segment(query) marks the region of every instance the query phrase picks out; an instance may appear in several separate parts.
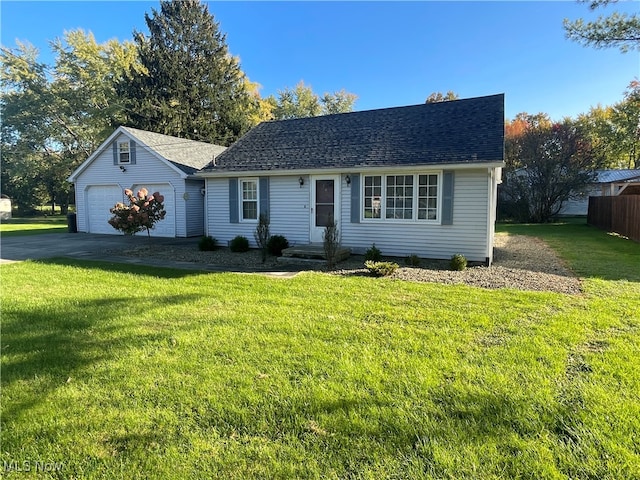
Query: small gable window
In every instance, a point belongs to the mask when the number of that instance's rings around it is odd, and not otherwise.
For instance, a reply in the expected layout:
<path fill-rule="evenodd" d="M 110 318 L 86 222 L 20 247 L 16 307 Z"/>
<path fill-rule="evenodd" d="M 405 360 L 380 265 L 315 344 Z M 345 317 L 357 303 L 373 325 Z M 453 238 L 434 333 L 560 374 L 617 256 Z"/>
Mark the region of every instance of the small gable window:
<path fill-rule="evenodd" d="M 258 183 L 257 179 L 243 179 L 241 182 L 241 219 L 244 221 L 252 221 L 258 219 Z"/>
<path fill-rule="evenodd" d="M 121 164 L 129 164 L 131 160 L 130 155 L 130 145 L 128 141 L 123 142 L 118 142 L 118 162 Z"/>

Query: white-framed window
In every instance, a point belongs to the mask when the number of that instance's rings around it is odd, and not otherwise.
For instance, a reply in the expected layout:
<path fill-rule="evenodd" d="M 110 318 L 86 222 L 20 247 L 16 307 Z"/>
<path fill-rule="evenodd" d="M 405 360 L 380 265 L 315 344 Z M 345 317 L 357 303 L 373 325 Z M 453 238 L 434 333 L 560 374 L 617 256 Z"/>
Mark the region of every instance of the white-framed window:
<path fill-rule="evenodd" d="M 121 164 L 130 164 L 130 145 L 128 141 L 118 142 L 118 162 Z"/>
<path fill-rule="evenodd" d="M 413 219 L 414 193 L 414 175 L 388 175 L 386 178 L 386 200 L 385 219 Z"/>
<path fill-rule="evenodd" d="M 424 175 L 418 175 L 418 220 L 437 220 L 438 202 L 438 174 L 426 174 Z"/>
<path fill-rule="evenodd" d="M 372 220 L 383 221 L 406 221 L 439 222 L 440 184 L 441 172 L 429 172 L 431 173 L 408 174 L 364 175 L 362 190 L 363 205 L 362 216 L 364 221 Z"/>
<path fill-rule="evenodd" d="M 258 213 L 259 209 L 258 204 L 258 179 L 242 179 L 240 182 L 240 217 L 242 221 L 256 221 L 258 218 Z"/>
<path fill-rule="evenodd" d="M 364 219 L 377 219 L 381 218 L 382 178 L 381 176 L 364 176 Z"/>

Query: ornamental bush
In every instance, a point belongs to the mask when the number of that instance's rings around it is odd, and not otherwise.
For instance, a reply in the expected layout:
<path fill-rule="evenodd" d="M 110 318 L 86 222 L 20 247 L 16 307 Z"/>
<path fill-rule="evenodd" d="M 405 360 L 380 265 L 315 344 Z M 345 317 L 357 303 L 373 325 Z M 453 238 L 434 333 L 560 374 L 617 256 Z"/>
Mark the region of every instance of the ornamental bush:
<path fill-rule="evenodd" d="M 405 264 L 409 266 L 415 267 L 419 266 L 421 261 L 419 256 L 415 254 L 411 254 L 405 258 Z"/>
<path fill-rule="evenodd" d="M 369 272 L 378 277 L 385 276 L 389 276 L 393 274 L 399 267 L 398 263 L 390 262 L 384 262 L 366 261 L 365 266 Z"/>
<path fill-rule="evenodd" d="M 247 252 L 249 249 L 249 240 L 244 236 L 238 235 L 232 239 L 229 243 L 229 247 L 232 252 Z"/>
<path fill-rule="evenodd" d="M 283 250 L 289 247 L 289 242 L 284 236 L 280 235 L 272 235 L 269 239 L 267 246 L 269 253 L 275 256 L 281 256 Z"/>
<path fill-rule="evenodd" d="M 214 238 L 210 236 L 204 236 L 199 240 L 198 245 L 200 251 L 213 251 L 217 249 L 217 240 Z"/>
<path fill-rule="evenodd" d="M 466 269 L 467 265 L 467 260 L 465 256 L 461 254 L 454 254 L 451 258 L 450 262 L 450 266 L 451 270 L 458 271 L 462 271 Z"/>
<path fill-rule="evenodd" d="M 262 263 L 265 263 L 267 255 L 267 248 L 270 235 L 269 230 L 270 222 L 268 214 L 261 213 L 259 216 L 258 224 L 254 233 L 254 237 L 258 246 L 261 251 L 261 255 Z"/>
<path fill-rule="evenodd" d="M 376 262 L 381 261 L 382 257 L 381 251 L 375 246 L 374 242 L 371 247 L 365 252 L 365 256 L 364 257 L 365 261 L 372 261 Z"/>
<path fill-rule="evenodd" d="M 123 193 L 128 197 L 129 205 L 119 202 L 110 211 L 114 216 L 107 222 L 115 229 L 121 231 L 126 235 L 132 235 L 146 229 L 148 236 L 150 236 L 150 231 L 158 221 L 164 220 L 166 213 L 163 203 L 165 199 L 158 191 L 149 196 L 147 188 L 142 188 L 137 192 L 137 196 L 134 196 L 132 190 L 126 188 Z"/>

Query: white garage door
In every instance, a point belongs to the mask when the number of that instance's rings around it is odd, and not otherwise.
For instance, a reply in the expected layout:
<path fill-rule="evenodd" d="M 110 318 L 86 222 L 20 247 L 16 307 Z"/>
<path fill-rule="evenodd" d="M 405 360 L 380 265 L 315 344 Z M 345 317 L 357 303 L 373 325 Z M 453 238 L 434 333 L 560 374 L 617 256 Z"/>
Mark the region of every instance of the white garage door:
<path fill-rule="evenodd" d="M 109 210 L 117 203 L 123 201 L 123 190 L 117 185 L 96 185 L 88 187 L 87 191 L 86 200 L 88 216 L 88 232 L 102 234 L 122 234 L 107 223 L 112 215 Z"/>
<path fill-rule="evenodd" d="M 150 234 L 151 236 L 160 237 L 176 237 L 176 220 L 175 216 L 176 212 L 175 203 L 175 196 L 173 187 L 169 184 L 138 184 L 133 186 L 132 190 L 134 195 L 137 195 L 138 190 L 145 186 L 150 195 L 157 191 L 164 196 L 164 205 L 166 214 L 164 219 L 156 223 Z M 146 229 L 145 231 L 138 233 L 138 235 L 147 235 Z"/>

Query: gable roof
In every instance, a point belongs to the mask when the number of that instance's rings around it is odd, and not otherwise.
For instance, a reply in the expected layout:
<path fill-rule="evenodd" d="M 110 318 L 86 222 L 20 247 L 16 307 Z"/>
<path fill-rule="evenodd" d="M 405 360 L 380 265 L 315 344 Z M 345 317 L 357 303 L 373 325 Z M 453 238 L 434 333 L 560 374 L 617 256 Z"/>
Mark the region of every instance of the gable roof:
<path fill-rule="evenodd" d="M 226 150 L 226 147 L 213 144 L 176 137 L 128 127 L 121 127 L 122 130 L 132 135 L 138 142 L 143 144 L 148 147 L 183 171 L 188 174 L 192 174 L 206 166 L 216 157 Z"/>
<path fill-rule="evenodd" d="M 97 157 L 103 153 L 120 134 L 125 134 L 136 142 L 138 147 L 145 148 L 157 158 L 178 172 L 184 178 L 195 173 L 208 164 L 217 156 L 224 152 L 226 147 L 147 131 L 134 128 L 121 126 L 116 129 L 98 148 L 95 152 L 88 157 L 71 175 L 68 180 L 73 182 L 81 172 L 89 166 Z"/>
<path fill-rule="evenodd" d="M 427 165 L 461 163 L 502 162 L 504 150 L 504 94 L 452 101 L 288 120 L 264 122 L 255 127 L 202 170 L 204 174 L 225 171 L 271 171 L 332 168 Z"/>

